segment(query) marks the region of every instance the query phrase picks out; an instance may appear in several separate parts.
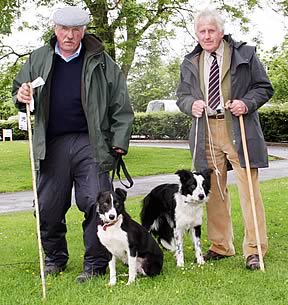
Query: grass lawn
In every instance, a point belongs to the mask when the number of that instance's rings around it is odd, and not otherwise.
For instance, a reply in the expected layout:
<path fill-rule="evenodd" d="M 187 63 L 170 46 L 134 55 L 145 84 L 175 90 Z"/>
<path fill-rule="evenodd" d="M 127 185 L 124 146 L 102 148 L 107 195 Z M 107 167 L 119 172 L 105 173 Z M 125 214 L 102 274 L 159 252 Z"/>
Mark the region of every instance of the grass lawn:
<path fill-rule="evenodd" d="M 126 287 L 127 277 L 127 268 L 120 263 L 117 264 L 118 282 L 112 289 L 108 285 L 108 275 L 81 285 L 75 283 L 75 277 L 82 271 L 83 249 L 81 224 L 83 216 L 75 207 L 71 208 L 67 216 L 68 231 L 67 236 L 70 254 L 70 258 L 67 270 L 57 277 L 48 277 L 46 282 L 47 290 L 46 304 L 65 305 L 92 305 L 96 304 L 111 305 L 224 305 L 232 304 L 245 305 L 284 305 L 288 304 L 288 297 L 287 293 L 288 281 L 287 267 L 288 263 L 287 248 L 288 243 L 287 224 L 288 204 L 288 179 L 278 179 L 261 183 L 261 190 L 266 207 L 269 242 L 269 251 L 265 259 L 265 273 L 258 271 L 249 271 L 244 268 L 244 261 L 241 255 L 241 246 L 243 234 L 243 226 L 238 197 L 235 186 L 229 186 L 233 203 L 232 210 L 235 238 L 235 245 L 237 253 L 235 257 L 212 263 L 208 263 L 200 267 L 193 263 L 194 259 L 194 251 L 187 235 L 185 241 L 185 268 L 179 268 L 175 267 L 175 259 L 171 253 L 165 251 L 164 266 L 162 274 L 154 278 L 138 278 L 135 284 Z M 40 280 L 37 242 L 35 233 L 36 229 L 35 219 L 30 211 L 10 214 L 4 214 L 0 216 L 0 239 L 1 251 L 0 278 L 0 305 L 26 305 L 41 304 L 42 293 Z M 134 219 L 139 220 L 140 204 L 142 197 L 129 198 L 126 207 Z M 207 250 L 209 246 L 206 233 L 206 226 L 203 224 L 203 251 Z"/>
<path fill-rule="evenodd" d="M 172 253 L 165 252 L 163 271 L 161 275 L 154 278 L 139 277 L 134 285 L 126 286 L 128 268 L 119 262 L 117 266 L 118 282 L 115 287 L 108 287 L 108 275 L 81 285 L 75 284 L 75 278 L 82 270 L 84 248 L 82 240 L 82 224 L 83 216 L 74 205 L 67 214 L 68 231 L 67 235 L 70 257 L 67 269 L 57 277 L 46 278 L 47 297 L 45 305 L 92 305 L 96 304 L 107 305 L 233 305 L 288 305 L 288 274 L 287 270 L 288 260 L 287 250 L 288 240 L 287 227 L 288 203 L 288 178 L 261 182 L 261 189 L 266 208 L 269 244 L 269 250 L 265 259 L 265 273 L 259 271 L 253 272 L 245 269 L 241 248 L 243 237 L 243 224 L 236 187 L 230 186 L 236 251 L 238 253 L 234 257 L 198 267 L 194 262 L 194 251 L 189 237 L 185 236 L 185 268 L 177 268 Z M 8 214 L 0 214 L 0 305 L 28 305 L 41 304 L 42 291 L 39 273 L 39 263 L 36 233 L 36 222 L 32 212 L 20 212 Z M 180 168 L 191 168 L 191 160 L 190 151 L 181 149 L 147 148 L 131 147 L 129 154 L 125 158 L 127 166 L 132 177 L 168 173 L 172 173 Z M 24 141 L 0 142 L 0 192 L 8 192 L 31 189 L 31 173 L 28 148 L 28 143 Z M 127 209 L 133 218 L 139 221 L 140 204 L 142 197 L 134 197 L 127 200 Z M 207 240 L 206 227 L 204 219 L 202 240 L 203 252 L 207 251 L 209 244 Z"/>
<path fill-rule="evenodd" d="M 142 148 L 138 147 L 130 147 L 128 155 L 124 157 L 125 162 L 130 174 L 132 177 L 153 175 L 169 173 L 169 174 L 174 172 L 178 169 L 184 168 L 189 169 L 191 168 L 191 156 L 189 150 L 182 149 L 160 148 L 152 148 L 146 147 Z M 23 190 L 31 190 L 32 188 L 31 172 L 29 156 L 29 147 L 27 141 L 19 141 L 9 142 L 0 142 L 0 192 L 11 192 Z"/>
<path fill-rule="evenodd" d="M 130 147 L 128 155 L 124 157 L 125 162 L 131 176 L 136 177 L 163 174 L 170 174 L 179 169 L 190 169 L 192 164 L 190 151 L 185 149 L 160 148 L 144 147 Z M 31 170 L 29 156 L 29 147 L 27 141 L 16 141 L 10 142 L 0 142 L 0 193 L 5 192 L 11 192 L 27 190 L 32 190 L 32 185 Z"/>

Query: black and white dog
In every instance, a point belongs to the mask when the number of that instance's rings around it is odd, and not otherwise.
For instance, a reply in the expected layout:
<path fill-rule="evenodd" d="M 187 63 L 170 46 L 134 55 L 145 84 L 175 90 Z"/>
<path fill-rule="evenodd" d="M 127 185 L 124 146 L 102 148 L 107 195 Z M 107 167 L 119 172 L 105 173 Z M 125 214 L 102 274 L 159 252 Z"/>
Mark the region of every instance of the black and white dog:
<path fill-rule="evenodd" d="M 212 170 L 208 169 L 200 172 L 193 172 L 186 170 L 178 170 L 175 174 L 179 175 L 180 179 L 180 184 L 162 184 L 154 188 L 144 199 L 142 209 L 140 214 L 142 225 L 155 236 L 163 247 L 171 251 L 175 252 L 177 266 L 181 267 L 184 266 L 183 241 L 183 235 L 186 230 L 189 230 L 194 246 L 197 263 L 201 265 L 204 264 L 201 247 L 201 229 L 203 214 L 203 208 L 208 199 L 210 188 L 210 177 Z"/>
<path fill-rule="evenodd" d="M 104 245 L 111 254 L 111 258 L 109 262 L 110 276 L 109 286 L 116 285 L 116 258 L 120 259 L 129 266 L 129 276 L 127 285 L 135 281 L 137 273 L 141 273 L 143 275 L 152 276 L 157 275 L 161 272 L 163 264 L 163 254 L 162 250 L 147 230 L 142 226 L 131 218 L 125 210 L 124 203 L 126 199 L 127 193 L 125 190 L 118 188 L 113 192 L 108 191 L 104 192 L 100 192 L 97 198 L 97 210 L 102 221 L 102 225 L 98 225 L 98 234 L 100 242 Z"/>

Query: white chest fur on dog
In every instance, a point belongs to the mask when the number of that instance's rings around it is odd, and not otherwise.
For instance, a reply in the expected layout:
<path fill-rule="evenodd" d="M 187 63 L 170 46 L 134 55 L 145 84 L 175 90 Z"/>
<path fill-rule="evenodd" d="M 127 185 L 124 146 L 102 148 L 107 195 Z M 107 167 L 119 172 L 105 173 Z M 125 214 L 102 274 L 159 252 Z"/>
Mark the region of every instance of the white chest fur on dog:
<path fill-rule="evenodd" d="M 187 201 L 188 198 L 180 193 L 176 193 L 175 196 L 176 203 L 175 212 L 175 222 L 177 227 L 183 229 L 183 230 L 187 230 L 193 226 L 194 227 L 202 224 L 203 214 L 203 209 L 206 203 L 200 204 Z"/>
<path fill-rule="evenodd" d="M 121 225 L 123 220 L 122 215 L 120 215 L 117 222 L 113 226 L 105 227 L 99 225 L 98 228 L 98 236 L 100 240 L 100 241 L 108 250 L 111 253 L 121 260 L 126 264 L 127 264 L 128 260 L 128 254 L 129 249 L 127 233 L 121 229 Z"/>

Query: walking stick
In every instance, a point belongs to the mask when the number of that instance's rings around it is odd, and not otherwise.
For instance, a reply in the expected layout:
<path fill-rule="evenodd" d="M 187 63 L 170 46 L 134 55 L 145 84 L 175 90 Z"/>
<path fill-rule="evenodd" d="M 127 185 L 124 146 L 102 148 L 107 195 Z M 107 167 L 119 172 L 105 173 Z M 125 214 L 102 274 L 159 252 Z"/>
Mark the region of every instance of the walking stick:
<path fill-rule="evenodd" d="M 252 182 L 248 152 L 244 124 L 243 115 L 239 116 L 240 127 L 242 142 L 245 161 L 247 177 L 248 179 L 249 190 L 251 203 L 252 211 L 254 222 L 255 231 L 257 246 L 258 253 L 259 257 L 260 269 L 261 271 L 265 271 L 264 269 L 264 265 L 262 252 L 258 228 L 258 224 L 255 206 L 255 203 L 254 194 Z"/>
<path fill-rule="evenodd" d="M 37 235 L 40 265 L 40 271 L 42 286 L 42 288 L 43 302 L 46 298 L 46 286 L 44 272 L 44 265 L 43 261 L 42 248 L 40 230 L 40 223 L 39 208 L 37 191 L 36 180 L 35 168 L 34 159 L 33 147 L 32 138 L 31 117 L 30 116 L 30 108 L 29 104 L 26 104 L 26 113 L 27 117 L 28 133 L 29 144 L 30 158 L 31 164 L 32 178 L 32 182 L 34 197 L 36 216 Z M 31 83 L 30 82 L 31 97 L 33 94 L 33 89 Z"/>

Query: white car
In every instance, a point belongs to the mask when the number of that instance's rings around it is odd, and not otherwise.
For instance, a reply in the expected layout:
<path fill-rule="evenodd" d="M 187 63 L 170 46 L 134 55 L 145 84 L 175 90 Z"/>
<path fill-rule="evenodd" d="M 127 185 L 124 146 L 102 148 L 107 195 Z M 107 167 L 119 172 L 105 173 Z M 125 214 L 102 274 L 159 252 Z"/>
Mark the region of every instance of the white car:
<path fill-rule="evenodd" d="M 161 111 L 168 112 L 179 112 L 180 110 L 176 103 L 178 101 L 174 100 L 153 100 L 149 102 L 146 109 L 146 112 L 157 112 Z"/>

